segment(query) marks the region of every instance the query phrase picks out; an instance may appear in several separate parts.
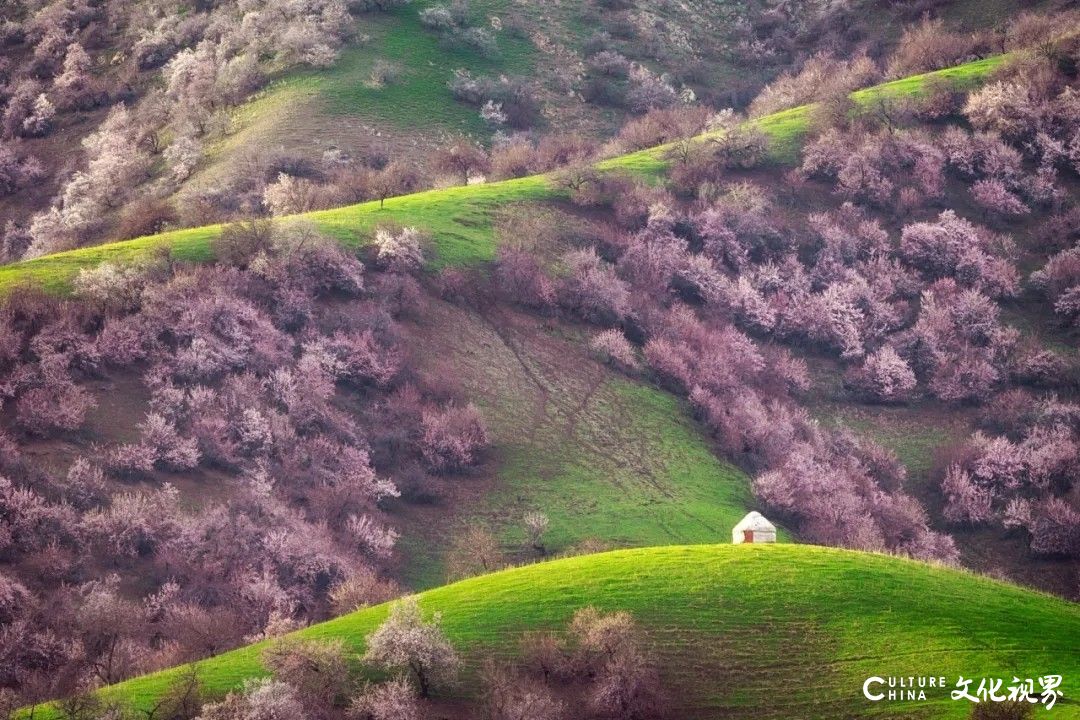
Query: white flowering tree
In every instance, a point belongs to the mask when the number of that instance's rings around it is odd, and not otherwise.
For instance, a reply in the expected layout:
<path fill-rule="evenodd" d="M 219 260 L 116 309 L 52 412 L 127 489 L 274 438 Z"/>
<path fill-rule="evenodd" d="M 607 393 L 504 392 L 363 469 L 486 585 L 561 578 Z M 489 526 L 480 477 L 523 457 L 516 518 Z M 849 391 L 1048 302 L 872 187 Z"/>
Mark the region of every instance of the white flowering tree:
<path fill-rule="evenodd" d="M 457 676 L 462 664 L 461 658 L 450 643 L 440 626 L 442 614 L 436 613 L 426 620 L 415 596 L 409 596 L 393 604 L 388 618 L 380 627 L 367 637 L 367 650 L 363 661 L 393 671 L 403 671 L 413 678 L 422 697 L 428 697 L 433 687 L 453 681 Z"/>

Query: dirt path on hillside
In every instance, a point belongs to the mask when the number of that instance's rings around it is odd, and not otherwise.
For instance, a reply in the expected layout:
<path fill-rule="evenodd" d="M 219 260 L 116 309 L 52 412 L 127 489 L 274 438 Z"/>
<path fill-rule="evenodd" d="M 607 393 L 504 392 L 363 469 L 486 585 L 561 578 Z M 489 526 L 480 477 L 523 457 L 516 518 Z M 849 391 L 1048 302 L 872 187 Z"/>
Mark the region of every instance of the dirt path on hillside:
<path fill-rule="evenodd" d="M 552 517 L 556 548 L 595 538 L 617 546 L 719 540 L 729 520 L 731 496 L 714 491 L 710 484 L 732 482 L 719 463 L 699 444 L 689 457 L 681 450 L 687 436 L 698 437 L 673 399 L 657 399 L 652 390 L 639 397 L 632 388 L 639 387 L 593 358 L 586 347 L 590 328 L 548 320 L 498 304 L 477 312 L 428 295 L 407 329 L 420 373 L 434 381 L 449 379 L 461 396 L 478 405 L 488 424 L 493 443 L 484 464 L 463 475 L 433 479 L 435 501 L 428 504 L 395 503 L 393 511 L 402 536 L 400 574 L 414 586 L 439 582 L 443 554 L 466 523 L 478 523 L 496 532 L 513 558 L 519 553 L 520 519 L 529 510 L 542 509 Z M 700 472 L 709 463 L 718 463 L 716 476 Z"/>

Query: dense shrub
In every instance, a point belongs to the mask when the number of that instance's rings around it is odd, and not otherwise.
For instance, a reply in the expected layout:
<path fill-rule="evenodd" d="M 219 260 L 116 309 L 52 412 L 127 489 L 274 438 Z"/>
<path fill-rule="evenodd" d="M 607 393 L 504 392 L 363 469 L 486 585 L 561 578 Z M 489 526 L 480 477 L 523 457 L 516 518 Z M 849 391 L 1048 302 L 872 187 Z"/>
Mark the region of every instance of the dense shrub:
<path fill-rule="evenodd" d="M 556 297 L 555 284 L 544 271 L 540 263 L 532 254 L 510 245 L 499 245 L 495 270 L 495 280 L 497 288 L 509 301 L 540 309 L 549 308 L 555 303 Z"/>
<path fill-rule="evenodd" d="M 349 709 L 350 715 L 358 720 L 422 720 L 423 713 L 416 696 L 416 692 L 405 679 L 399 678 L 366 688 L 353 699 Z"/>
<path fill-rule="evenodd" d="M 420 443 L 423 454 L 432 470 L 443 472 L 459 470 L 475 463 L 479 454 L 489 443 L 488 431 L 479 411 L 471 403 L 461 407 L 452 405 L 423 411 L 422 417 L 422 432 Z"/>
<path fill-rule="evenodd" d="M 1053 305 L 1055 313 L 1059 315 L 1065 323 L 1075 324 L 1080 317 L 1080 246 L 1053 255 L 1042 269 L 1032 273 L 1029 279 L 1031 285 L 1045 295 Z"/>
<path fill-rule="evenodd" d="M 10 194 L 29 186 L 41 178 L 45 172 L 41 164 L 34 156 L 17 154 L 16 147 L 11 144 L 0 141 L 0 196 Z"/>
<path fill-rule="evenodd" d="M 764 132 L 749 124 L 742 122 L 733 115 L 722 113 L 712 117 L 707 128 L 717 134 L 710 139 L 712 153 L 715 161 L 724 169 L 746 169 L 753 168 L 765 159 L 768 149 L 769 138 Z"/>
<path fill-rule="evenodd" d="M 20 425 L 31 433 L 44 434 L 53 430 L 76 431 L 84 422 L 87 412 L 96 406 L 96 402 L 85 390 L 69 382 L 59 381 L 44 387 L 32 388 L 20 396 L 16 404 L 17 419 Z"/>
<path fill-rule="evenodd" d="M 260 253 L 269 249 L 271 241 L 271 229 L 269 223 L 255 219 L 242 222 L 232 223 L 223 228 L 220 235 L 212 241 L 211 245 L 216 259 L 223 264 L 245 267 Z"/>
<path fill-rule="evenodd" d="M 944 211 L 935 222 L 920 222 L 905 226 L 901 235 L 900 250 L 905 260 L 919 268 L 931 278 L 951 277 L 992 297 L 1012 296 L 1018 292 L 1017 272 L 1012 262 L 1016 250 L 1010 238 L 996 235 L 959 217 L 952 211 Z"/>
<path fill-rule="evenodd" d="M 877 400 L 889 402 L 903 401 L 909 398 L 916 385 L 915 374 L 901 356 L 891 346 L 886 346 L 868 356 L 860 369 L 852 375 L 853 384 Z"/>
<path fill-rule="evenodd" d="M 549 687 L 526 676 L 497 667 L 492 664 L 486 667 L 482 680 L 484 691 L 483 703 L 485 716 L 494 720 L 518 720 L 522 718 L 533 720 L 559 720 L 566 716 L 566 706 Z"/>
<path fill-rule="evenodd" d="M 499 111 L 505 115 L 507 124 L 512 128 L 519 129 L 527 128 L 534 124 L 538 118 L 540 110 L 536 97 L 535 89 L 524 78 L 502 76 L 495 78 L 484 76 L 474 76 L 466 69 L 457 69 L 448 85 L 455 98 L 479 108 L 491 103 L 498 106 Z"/>
<path fill-rule="evenodd" d="M 569 252 L 563 259 L 569 271 L 560 289 L 560 296 L 563 303 L 589 319 L 599 322 L 613 322 L 626 316 L 630 309 L 630 295 L 628 287 L 615 273 L 614 267 L 604 261 L 591 249 Z"/>
<path fill-rule="evenodd" d="M 127 629 L 89 644 L 86 633 L 104 621 L 74 627 L 62 611 L 20 616 L 27 646 L 48 649 L 48 661 L 0 649 L 16 676 L 3 676 L 5 684 L 28 687 L 50 674 L 67 683 L 90 669 L 105 681 L 222 651 L 245 640 L 270 637 L 327 614 L 331 607 L 382 601 L 396 592 L 375 569 L 392 553 L 397 536 L 377 504 L 399 493 L 390 477 L 426 458 L 446 469 L 474 461 L 487 436 L 474 408 L 432 403 L 419 395 L 417 412 L 402 414 L 380 403 L 400 380 L 405 364 L 393 313 L 403 306 L 394 276 L 380 275 L 366 283 L 361 263 L 303 225 L 293 223 L 262 231 L 235 254 L 245 265 L 187 269 L 164 259 L 128 268 L 104 266 L 84 272 L 75 282 L 81 303 L 60 302 L 43 295 L 17 292 L 0 305 L 0 394 L 12 407 L 7 427 L 42 434 L 77 430 L 96 399 L 86 380 L 99 376 L 144 378 L 142 420 L 124 442 L 93 446 L 70 467 L 31 472 L 18 458 L 27 433 L 0 432 L 0 531 L 5 573 L 33 577 L 45 593 L 71 586 L 70 607 L 89 606 L 82 596 L 97 598 L 95 608 L 126 607 Z M 195 515 L 162 473 L 201 478 L 208 471 L 231 477 L 229 498 L 205 500 Z M 121 595 L 84 584 L 103 566 L 127 580 L 137 574 L 149 597 L 126 591 Z M 374 454 L 389 428 L 405 438 L 393 453 Z M 319 715 L 305 679 L 292 679 L 308 714 Z M 211 711 L 226 713 L 251 703 L 247 695 L 235 695 Z M 360 411 L 344 413 L 338 393 L 351 394 Z M 137 479 L 138 488 L 116 484 Z"/>
<path fill-rule="evenodd" d="M 375 234 L 374 243 L 376 250 L 378 262 L 387 269 L 396 272 L 407 272 L 419 269 L 423 263 L 423 248 L 422 243 L 423 237 L 420 231 L 414 227 L 406 227 L 399 230 L 388 228 L 378 228 Z"/>
<path fill-rule="evenodd" d="M 349 677 L 348 661 L 342 641 L 320 641 L 283 638 L 275 641 L 262 652 L 263 664 L 273 673 L 275 680 L 287 683 L 311 714 L 328 715 L 337 700 L 345 694 Z"/>
<path fill-rule="evenodd" d="M 297 720 L 308 720 L 312 717 L 307 711 L 302 701 L 288 684 L 267 678 L 244 681 L 242 692 L 230 692 L 224 700 L 204 706 L 200 716 L 201 720 L 245 720 L 249 718 L 293 718 Z"/>
<path fill-rule="evenodd" d="M 1053 399 L 1036 402 L 1020 391 L 1009 391 L 994 402 L 1001 414 L 986 418 L 986 423 L 1004 435 L 987 435 L 979 431 L 953 452 L 951 462 L 945 469 L 941 486 L 947 500 L 945 515 L 950 521 L 977 524 L 998 524 L 1010 529 L 1021 529 L 1029 532 L 1031 551 L 1041 554 L 1074 556 L 1080 553 L 1080 513 L 1067 499 L 1080 465 L 1080 439 L 1074 417 L 1075 406 L 1063 404 Z"/>
<path fill-rule="evenodd" d="M 900 208 L 920 204 L 915 200 L 939 198 L 943 191 L 945 157 L 928 136 L 915 131 L 887 132 L 875 134 L 848 134 L 836 129 L 830 129 L 807 145 L 803 155 L 802 171 L 809 175 L 833 180 L 837 192 L 847 198 L 876 207 Z"/>
<path fill-rule="evenodd" d="M 971 55 L 979 47 L 979 39 L 975 36 L 963 33 L 952 32 L 946 29 L 942 20 L 925 16 L 919 24 L 907 27 L 888 62 L 887 73 L 890 78 L 898 78 L 956 65 Z"/>
<path fill-rule="evenodd" d="M 494 179 L 506 179 L 526 176 L 539 169 L 540 162 L 536 150 L 528 140 L 515 139 L 500 145 L 493 149 L 490 158 L 490 172 Z"/>
<path fill-rule="evenodd" d="M 864 55 L 858 56 L 850 60 L 839 60 L 822 52 L 806 60 L 797 74 L 785 73 L 764 88 L 750 105 L 750 115 L 758 117 L 843 94 L 873 84 L 880 76 L 880 72 L 873 60 Z"/>
<path fill-rule="evenodd" d="M 678 139 L 691 137 L 703 132 L 711 115 L 708 110 L 699 106 L 688 105 L 669 108 L 651 109 L 642 116 L 630 119 L 620 130 L 613 143 L 612 151 L 623 152 L 631 152 L 671 142 Z"/>
<path fill-rule="evenodd" d="M 971 189 L 972 196 L 976 203 L 985 208 L 988 212 L 1003 216 L 1015 216 L 1027 214 L 1030 210 L 1020 197 L 1011 191 L 1003 181 L 994 179 L 984 179 L 976 182 Z"/>
<path fill-rule="evenodd" d="M 633 347 L 622 332 L 612 329 L 607 329 L 594 336 L 590 343 L 590 347 L 602 360 L 622 369 L 630 371 L 638 369 L 640 364 Z"/>

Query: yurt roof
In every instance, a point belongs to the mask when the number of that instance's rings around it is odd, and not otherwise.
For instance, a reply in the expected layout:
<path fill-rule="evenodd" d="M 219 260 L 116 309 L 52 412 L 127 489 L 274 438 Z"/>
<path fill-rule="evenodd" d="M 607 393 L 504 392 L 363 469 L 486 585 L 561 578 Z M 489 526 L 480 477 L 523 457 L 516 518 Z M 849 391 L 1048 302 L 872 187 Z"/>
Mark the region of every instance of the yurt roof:
<path fill-rule="evenodd" d="M 756 531 L 771 531 L 775 532 L 776 527 L 757 511 L 753 511 L 749 513 L 735 526 L 734 531 L 743 531 L 747 530 Z"/>

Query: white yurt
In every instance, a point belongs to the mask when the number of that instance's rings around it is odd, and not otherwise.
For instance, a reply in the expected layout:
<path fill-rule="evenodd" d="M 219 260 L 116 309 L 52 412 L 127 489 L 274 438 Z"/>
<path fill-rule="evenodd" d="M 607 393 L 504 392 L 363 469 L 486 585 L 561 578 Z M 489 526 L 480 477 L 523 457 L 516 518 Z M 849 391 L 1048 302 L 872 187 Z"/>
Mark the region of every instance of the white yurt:
<path fill-rule="evenodd" d="M 776 527 L 757 511 L 751 511 L 732 529 L 732 540 L 734 544 L 751 543 L 776 543 Z"/>

